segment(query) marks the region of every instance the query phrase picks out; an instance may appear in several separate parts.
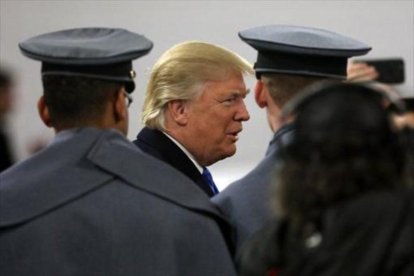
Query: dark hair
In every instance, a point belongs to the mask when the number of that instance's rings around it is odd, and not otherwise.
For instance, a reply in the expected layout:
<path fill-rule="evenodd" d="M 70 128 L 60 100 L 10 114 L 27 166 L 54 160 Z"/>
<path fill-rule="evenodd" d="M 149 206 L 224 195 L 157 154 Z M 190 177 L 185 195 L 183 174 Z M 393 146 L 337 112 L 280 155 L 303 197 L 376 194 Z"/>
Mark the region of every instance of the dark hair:
<path fill-rule="evenodd" d="M 340 83 L 336 83 L 325 87 L 301 101 L 294 110 L 297 116 L 295 121 L 296 131 L 290 144 L 282 149 L 281 155 L 283 163 L 279 176 L 280 182 L 278 189 L 278 203 L 284 216 L 288 217 L 295 232 L 299 231 L 301 235 L 306 235 L 305 225 L 317 226 L 322 213 L 326 208 L 332 205 L 369 191 L 395 188 L 402 185 L 402 175 L 404 163 L 403 152 L 399 136 L 394 130 L 389 113 L 384 107 L 384 97 L 377 91 L 361 85 Z"/>
<path fill-rule="evenodd" d="M 50 118 L 53 126 L 60 128 L 80 127 L 92 122 L 96 122 L 102 118 L 104 114 L 105 105 L 110 98 L 116 96 L 116 92 L 121 88 L 122 84 L 107 81 L 75 76 L 46 75 L 42 77 L 43 82 L 45 102 L 49 110 Z"/>
<path fill-rule="evenodd" d="M 13 80 L 12 73 L 9 71 L 5 69 L 0 67 L 0 87 L 7 87 L 13 85 Z"/>

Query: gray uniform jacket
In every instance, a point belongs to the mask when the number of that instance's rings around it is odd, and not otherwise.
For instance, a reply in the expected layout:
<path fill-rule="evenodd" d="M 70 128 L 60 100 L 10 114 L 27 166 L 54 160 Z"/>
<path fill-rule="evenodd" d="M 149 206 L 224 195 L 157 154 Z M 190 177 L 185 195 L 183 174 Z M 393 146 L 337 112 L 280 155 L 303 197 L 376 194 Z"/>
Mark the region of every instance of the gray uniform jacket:
<path fill-rule="evenodd" d="M 116 131 L 85 128 L 64 134 L 41 152 L 0 175 L 0 275 L 60 275 L 74 275 L 78 276 L 107 275 L 116 276 L 165 275 L 235 275 L 232 260 L 219 226 L 224 220 L 206 195 L 187 178 L 161 162 L 143 153 Z"/>
<path fill-rule="evenodd" d="M 233 225 L 235 229 L 234 237 L 236 246 L 236 253 L 239 251 L 243 243 L 250 238 L 252 234 L 261 229 L 271 216 L 270 200 L 271 192 L 271 184 L 274 177 L 278 154 L 277 154 L 279 147 L 287 142 L 293 133 L 293 125 L 289 124 L 279 129 L 275 134 L 272 139 L 267 150 L 265 158 L 250 172 L 244 177 L 231 184 L 219 194 L 212 198 L 212 201 L 218 206 Z"/>

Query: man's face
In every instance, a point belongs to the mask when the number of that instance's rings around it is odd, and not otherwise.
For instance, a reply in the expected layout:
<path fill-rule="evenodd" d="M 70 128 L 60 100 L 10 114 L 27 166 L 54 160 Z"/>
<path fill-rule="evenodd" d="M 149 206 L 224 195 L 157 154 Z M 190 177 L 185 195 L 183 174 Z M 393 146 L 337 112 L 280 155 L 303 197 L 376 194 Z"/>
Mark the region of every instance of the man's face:
<path fill-rule="evenodd" d="M 186 142 L 184 145 L 202 166 L 207 166 L 227 157 L 234 155 L 236 151 L 236 142 L 238 139 L 238 135 L 242 130 L 242 122 L 249 120 L 249 114 L 244 103 L 244 99 L 247 93 L 243 78 L 240 73 L 232 73 L 223 81 L 208 81 L 205 85 L 202 93 L 189 102 L 187 106 L 188 110 L 188 123 L 186 129 Z"/>

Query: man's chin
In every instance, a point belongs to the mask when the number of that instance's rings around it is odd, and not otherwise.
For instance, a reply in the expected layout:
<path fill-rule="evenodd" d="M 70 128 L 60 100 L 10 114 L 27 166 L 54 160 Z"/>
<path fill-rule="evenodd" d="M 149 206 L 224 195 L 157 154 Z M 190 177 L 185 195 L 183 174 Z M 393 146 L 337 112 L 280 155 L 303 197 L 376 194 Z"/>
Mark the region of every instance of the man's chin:
<path fill-rule="evenodd" d="M 236 153 L 236 146 L 234 145 L 235 146 L 231 149 L 228 149 L 224 155 L 223 153 L 223 158 L 220 159 L 224 159 L 232 156 Z"/>
<path fill-rule="evenodd" d="M 227 152 L 222 152 L 222 154 L 218 156 L 216 156 L 215 160 L 211 162 L 208 164 L 206 165 L 208 166 L 212 165 L 217 162 L 221 160 L 225 159 L 232 156 L 236 153 L 236 148 L 234 148 L 234 149 L 226 151 Z"/>

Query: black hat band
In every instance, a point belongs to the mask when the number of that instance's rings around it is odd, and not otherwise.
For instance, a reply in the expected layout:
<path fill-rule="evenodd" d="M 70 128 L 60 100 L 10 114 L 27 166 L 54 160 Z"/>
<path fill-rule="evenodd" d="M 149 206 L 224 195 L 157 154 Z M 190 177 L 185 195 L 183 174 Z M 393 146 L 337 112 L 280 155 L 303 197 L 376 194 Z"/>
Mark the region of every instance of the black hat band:
<path fill-rule="evenodd" d="M 312 76 L 346 79 L 347 57 L 332 57 L 313 55 L 306 55 L 282 53 L 278 53 L 267 51 L 259 51 L 257 61 L 254 66 L 258 79 L 261 73 L 280 73 L 297 75 Z"/>
<path fill-rule="evenodd" d="M 134 90 L 135 86 L 133 78 L 135 77 L 135 72 L 132 68 L 132 63 L 132 61 L 125 62 L 103 65 L 77 65 L 57 64 L 45 62 L 42 62 L 42 70 L 41 68 L 42 75 L 60 75 L 79 76 L 91 78 L 95 79 L 106 80 L 125 83 L 125 87 L 126 91 L 130 93 Z"/>

